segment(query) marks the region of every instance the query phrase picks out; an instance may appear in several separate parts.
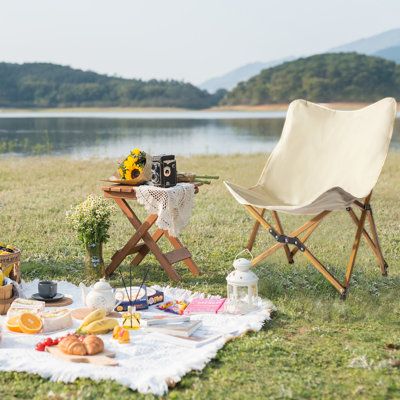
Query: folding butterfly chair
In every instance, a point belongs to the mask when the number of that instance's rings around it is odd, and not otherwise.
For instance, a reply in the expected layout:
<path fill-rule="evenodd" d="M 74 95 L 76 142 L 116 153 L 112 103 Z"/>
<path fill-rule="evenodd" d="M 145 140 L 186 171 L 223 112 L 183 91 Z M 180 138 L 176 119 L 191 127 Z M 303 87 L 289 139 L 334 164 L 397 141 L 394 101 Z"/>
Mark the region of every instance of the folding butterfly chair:
<path fill-rule="evenodd" d="M 244 188 L 228 182 L 224 182 L 232 195 L 256 220 L 247 247 L 251 251 L 261 224 L 278 242 L 253 259 L 254 266 L 281 248 L 285 251 L 288 262 L 292 264 L 296 252 L 303 253 L 315 268 L 333 285 L 340 294 L 342 299 L 346 298 L 361 238 L 363 235 L 375 255 L 383 275 L 387 275 L 388 266 L 382 254 L 375 223 L 370 202 L 373 189 L 377 181 L 386 158 L 395 120 L 397 104 L 393 98 L 387 98 L 362 109 L 354 111 L 337 111 L 303 100 L 295 100 L 290 104 L 280 141 L 272 152 L 256 185 L 249 188 Z M 357 226 L 354 240 L 343 283 L 333 276 L 308 248 L 305 243 L 324 218 L 333 211 L 346 211 Z M 305 215 L 315 215 L 311 220 L 289 234 L 285 234 L 277 212 Z M 274 226 L 264 218 L 265 210 L 270 210 L 275 224 Z M 370 225 L 370 233 L 365 229 L 366 218 Z M 359 217 L 352 208 L 358 208 L 362 211 Z"/>

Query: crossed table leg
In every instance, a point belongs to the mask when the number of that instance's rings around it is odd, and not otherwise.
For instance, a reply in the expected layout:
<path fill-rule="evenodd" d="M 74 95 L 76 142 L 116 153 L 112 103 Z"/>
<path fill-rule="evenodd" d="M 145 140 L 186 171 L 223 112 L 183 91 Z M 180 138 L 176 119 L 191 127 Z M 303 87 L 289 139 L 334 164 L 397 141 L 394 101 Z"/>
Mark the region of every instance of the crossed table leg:
<path fill-rule="evenodd" d="M 120 197 L 116 197 L 106 192 L 106 196 L 113 198 L 116 203 L 128 219 L 136 231 L 129 241 L 119 250 L 112 256 L 112 260 L 105 272 L 106 276 L 111 275 L 127 256 L 133 254 L 137 255 L 130 264 L 137 266 L 145 257 L 148 253 L 152 252 L 171 280 L 177 281 L 181 279 L 180 275 L 176 271 L 172 265 L 182 260 L 185 263 L 193 275 L 199 275 L 200 271 L 192 259 L 192 255 L 179 239 L 171 236 L 165 231 L 158 229 L 152 235 L 148 232 L 157 220 L 157 215 L 150 214 L 143 223 L 139 219 L 135 214 L 125 199 Z M 163 253 L 157 243 L 164 235 L 175 249 L 171 252 Z"/>

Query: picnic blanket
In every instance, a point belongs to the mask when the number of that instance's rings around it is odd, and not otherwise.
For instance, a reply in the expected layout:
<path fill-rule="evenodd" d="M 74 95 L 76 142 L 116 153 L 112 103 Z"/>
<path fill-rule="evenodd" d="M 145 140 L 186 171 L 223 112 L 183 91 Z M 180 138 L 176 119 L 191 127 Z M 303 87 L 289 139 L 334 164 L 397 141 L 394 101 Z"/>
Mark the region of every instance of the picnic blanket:
<path fill-rule="evenodd" d="M 89 378 L 96 381 L 110 379 L 142 393 L 152 393 L 156 395 L 163 395 L 168 391 L 168 387 L 177 384 L 186 373 L 192 370 L 202 370 L 210 360 L 214 358 L 218 351 L 228 340 L 241 335 L 248 331 L 257 331 L 261 329 L 265 321 L 269 320 L 274 307 L 271 302 L 260 299 L 259 309 L 246 315 L 210 314 L 195 315 L 191 318 L 202 319 L 202 332 L 212 335 L 222 335 L 217 339 L 199 348 L 188 348 L 158 340 L 157 334 L 146 333 L 142 330 L 131 331 L 131 344 L 120 345 L 108 335 L 101 335 L 107 349 L 115 352 L 120 366 L 112 367 L 95 366 L 90 364 L 76 363 L 61 360 L 45 352 L 39 352 L 34 349 L 36 343 L 43 340 L 46 335 L 31 335 L 9 332 L 5 326 L 6 316 L 0 316 L 0 324 L 3 328 L 2 340 L 0 344 L 0 371 L 22 371 L 38 374 L 53 381 L 62 382 L 71 382 L 81 377 Z M 178 288 L 153 286 L 154 288 L 163 290 L 167 299 L 184 299 L 188 300 L 197 297 L 205 297 L 204 294 L 192 292 Z M 72 297 L 75 303 L 67 308 L 75 308 L 83 306 L 79 287 L 61 280 L 58 284 L 58 291 Z M 24 292 L 28 297 L 36 292 L 38 281 L 22 283 Z M 61 336 L 72 329 L 48 335 L 53 338 Z M 74 328 L 79 326 L 79 321 L 74 321 Z"/>

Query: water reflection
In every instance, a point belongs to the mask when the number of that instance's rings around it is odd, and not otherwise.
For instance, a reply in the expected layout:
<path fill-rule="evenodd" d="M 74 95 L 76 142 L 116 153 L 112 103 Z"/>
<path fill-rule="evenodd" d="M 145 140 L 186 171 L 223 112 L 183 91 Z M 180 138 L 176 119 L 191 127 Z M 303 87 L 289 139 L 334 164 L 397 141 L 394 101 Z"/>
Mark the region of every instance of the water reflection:
<path fill-rule="evenodd" d="M 0 153 L 8 155 L 67 155 L 75 158 L 102 157 L 120 157 L 136 145 L 154 154 L 171 152 L 178 155 L 207 154 L 223 154 L 268 152 L 272 150 L 280 136 L 284 120 L 271 115 L 267 118 L 173 119 L 148 118 L 144 119 L 110 118 L 67 118 L 63 117 L 15 118 L 0 118 Z M 391 147 L 400 148 L 400 140 L 399 123 L 397 123 Z"/>

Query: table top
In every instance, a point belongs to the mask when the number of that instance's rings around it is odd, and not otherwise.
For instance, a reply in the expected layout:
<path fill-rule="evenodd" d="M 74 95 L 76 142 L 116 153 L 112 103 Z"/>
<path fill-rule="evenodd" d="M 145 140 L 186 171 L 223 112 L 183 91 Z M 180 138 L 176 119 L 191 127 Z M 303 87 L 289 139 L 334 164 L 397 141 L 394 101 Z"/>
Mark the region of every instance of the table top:
<path fill-rule="evenodd" d="M 117 184 L 112 184 L 110 185 L 104 186 L 101 188 L 107 197 L 116 197 L 123 198 L 136 199 L 136 187 L 134 186 L 125 185 Z M 199 190 L 199 185 L 195 184 L 194 183 L 195 190 L 195 194 L 197 194 Z"/>

